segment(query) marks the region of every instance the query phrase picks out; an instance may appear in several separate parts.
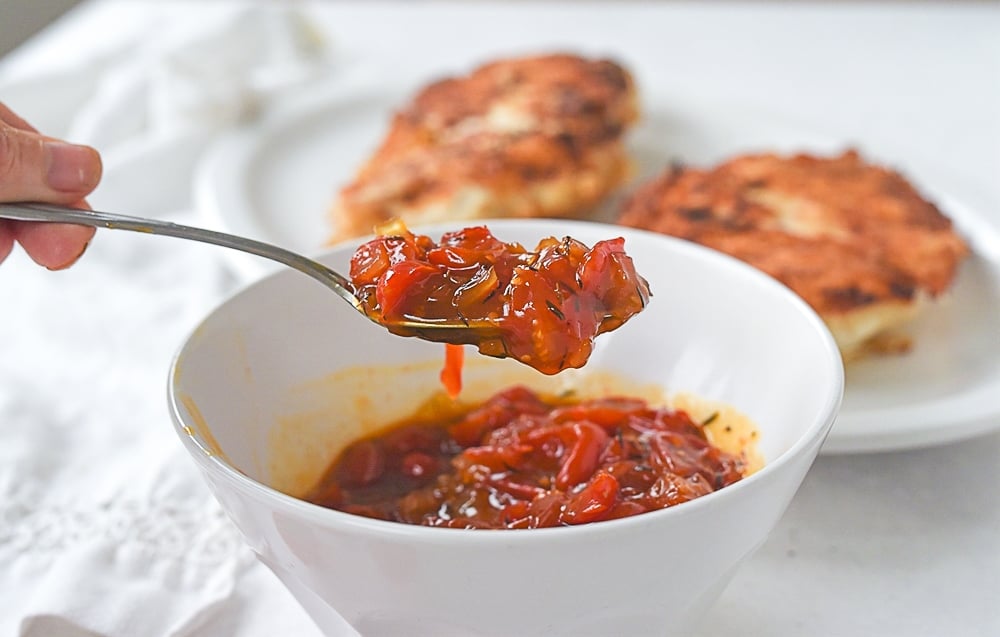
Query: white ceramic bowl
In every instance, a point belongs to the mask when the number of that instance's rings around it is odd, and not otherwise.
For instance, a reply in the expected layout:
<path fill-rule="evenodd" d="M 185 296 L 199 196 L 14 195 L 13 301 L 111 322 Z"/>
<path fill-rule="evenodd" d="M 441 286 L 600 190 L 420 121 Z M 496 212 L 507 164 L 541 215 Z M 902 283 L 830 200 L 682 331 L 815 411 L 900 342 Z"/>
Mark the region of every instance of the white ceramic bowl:
<path fill-rule="evenodd" d="M 601 336 L 589 365 L 574 373 L 546 378 L 517 363 L 467 355 L 466 397 L 484 396 L 516 381 L 551 389 L 552 383 L 580 385 L 609 374 L 674 392 L 689 392 L 736 407 L 757 423 L 765 468 L 730 487 L 676 507 L 629 518 L 575 527 L 519 531 L 456 530 L 419 527 L 367 519 L 319 507 L 294 498 L 316 480 L 335 453 L 360 434 L 408 414 L 437 387 L 443 346 L 392 336 L 376 327 L 320 285 L 297 272 L 282 272 L 253 285 L 224 303 L 201 324 L 179 352 L 170 377 L 170 405 L 180 436 L 219 500 L 261 560 L 273 570 L 327 634 L 340 634 L 344 619 L 364 636 L 684 635 L 712 603 L 740 564 L 764 541 L 796 491 L 834 421 L 843 391 L 843 369 L 834 342 L 818 317 L 785 287 L 735 260 L 678 239 L 617 227 L 569 221 L 486 221 L 498 238 L 533 246 L 542 236 L 573 236 L 591 245 L 597 240 L 622 235 L 639 271 L 649 280 L 654 296 L 647 310 L 615 332 Z M 323 260 L 345 272 L 354 244 L 331 251 Z M 450 227 L 418 229 L 435 238 Z"/>

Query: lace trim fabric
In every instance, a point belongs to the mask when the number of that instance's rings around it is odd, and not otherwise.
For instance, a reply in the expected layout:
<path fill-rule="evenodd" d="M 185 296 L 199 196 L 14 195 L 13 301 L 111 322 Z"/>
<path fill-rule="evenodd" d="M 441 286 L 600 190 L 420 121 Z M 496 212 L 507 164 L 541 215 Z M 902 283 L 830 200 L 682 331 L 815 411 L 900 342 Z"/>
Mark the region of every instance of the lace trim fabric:
<path fill-rule="evenodd" d="M 0 554 L 24 555 L 53 554 L 71 549 L 75 546 L 100 542 L 141 548 L 151 556 L 200 567 L 212 567 L 227 561 L 244 549 L 239 533 L 222 511 L 211 501 L 188 506 L 171 501 L 157 502 L 128 499 L 87 508 L 71 506 L 67 507 L 37 506 L 35 502 L 22 497 L 0 503 Z"/>

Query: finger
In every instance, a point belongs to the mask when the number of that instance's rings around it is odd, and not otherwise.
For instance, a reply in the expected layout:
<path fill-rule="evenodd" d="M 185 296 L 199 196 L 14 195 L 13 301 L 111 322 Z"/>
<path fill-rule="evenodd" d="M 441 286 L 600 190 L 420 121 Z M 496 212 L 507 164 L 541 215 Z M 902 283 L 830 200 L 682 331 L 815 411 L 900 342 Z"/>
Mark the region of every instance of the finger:
<path fill-rule="evenodd" d="M 11 223 L 5 220 L 0 220 L 0 262 L 3 262 L 12 250 L 14 241 L 14 234 L 11 225 Z"/>
<path fill-rule="evenodd" d="M 27 131 L 39 132 L 25 120 L 15 113 L 8 107 L 0 101 L 0 120 L 16 128 Z"/>
<path fill-rule="evenodd" d="M 101 177 L 102 167 L 99 154 L 92 148 L 49 139 L 35 133 L 17 128 L 6 122 L 0 125 L 0 201 L 41 201 L 53 203 L 70 203 L 81 200 L 96 187 Z"/>
<path fill-rule="evenodd" d="M 51 270 L 61 270 L 75 263 L 85 251 L 95 232 L 94 228 L 85 226 L 35 222 L 19 222 L 12 225 L 13 236 L 35 262 Z"/>

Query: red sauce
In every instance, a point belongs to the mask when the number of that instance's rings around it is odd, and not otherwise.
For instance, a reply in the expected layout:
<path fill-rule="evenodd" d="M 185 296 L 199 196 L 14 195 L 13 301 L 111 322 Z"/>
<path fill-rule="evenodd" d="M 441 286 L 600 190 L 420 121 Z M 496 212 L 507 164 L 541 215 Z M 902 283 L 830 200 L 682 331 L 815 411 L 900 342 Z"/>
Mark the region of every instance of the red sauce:
<path fill-rule="evenodd" d="M 745 467 L 744 459 L 711 446 L 702 427 L 682 411 L 655 408 L 636 398 L 609 398 L 581 401 L 549 400 L 523 387 L 512 387 L 473 408 L 449 417 L 418 417 L 396 424 L 380 434 L 355 442 L 337 458 L 319 484 L 306 499 L 320 505 L 372 518 L 438 527 L 518 529 L 572 525 L 624 517 L 672 506 L 718 490 L 743 478 Z"/>
<path fill-rule="evenodd" d="M 457 398 L 461 391 L 462 385 L 462 371 L 464 360 L 464 351 L 461 346 L 452 344 L 446 344 L 445 364 L 440 374 L 440 380 L 447 394 L 453 399 Z"/>
<path fill-rule="evenodd" d="M 444 343 L 476 345 L 483 355 L 514 358 L 546 374 L 583 366 L 590 356 L 596 335 L 615 329 L 644 308 L 650 296 L 648 285 L 636 272 L 630 257 L 624 252 L 624 238 L 600 241 L 591 248 L 571 238 L 545 238 L 531 251 L 515 243 L 502 243 L 486 227 L 472 227 L 443 235 L 440 242 L 403 230 L 376 238 L 361 246 L 352 257 L 350 272 L 353 286 L 367 313 L 396 333 Z M 417 319 L 424 321 L 445 320 L 464 322 L 476 329 L 449 330 L 417 329 L 399 326 L 399 322 Z"/>

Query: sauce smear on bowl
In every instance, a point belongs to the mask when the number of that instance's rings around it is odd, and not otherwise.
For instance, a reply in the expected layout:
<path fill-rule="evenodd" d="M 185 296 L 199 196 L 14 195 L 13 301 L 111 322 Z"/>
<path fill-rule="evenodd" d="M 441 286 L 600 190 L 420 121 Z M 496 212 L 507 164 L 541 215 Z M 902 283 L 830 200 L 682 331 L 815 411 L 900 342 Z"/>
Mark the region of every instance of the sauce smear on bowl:
<path fill-rule="evenodd" d="M 733 484 L 746 474 L 745 459 L 711 445 L 702 426 L 682 411 L 653 407 L 639 399 L 614 397 L 580 401 L 548 399 L 520 385 L 500 392 L 475 407 L 450 414 L 418 414 L 374 436 L 358 440 L 341 453 L 306 499 L 320 505 L 368 517 L 405 523 L 454 528 L 520 529 L 581 524 L 630 516 L 679 504 Z"/>

